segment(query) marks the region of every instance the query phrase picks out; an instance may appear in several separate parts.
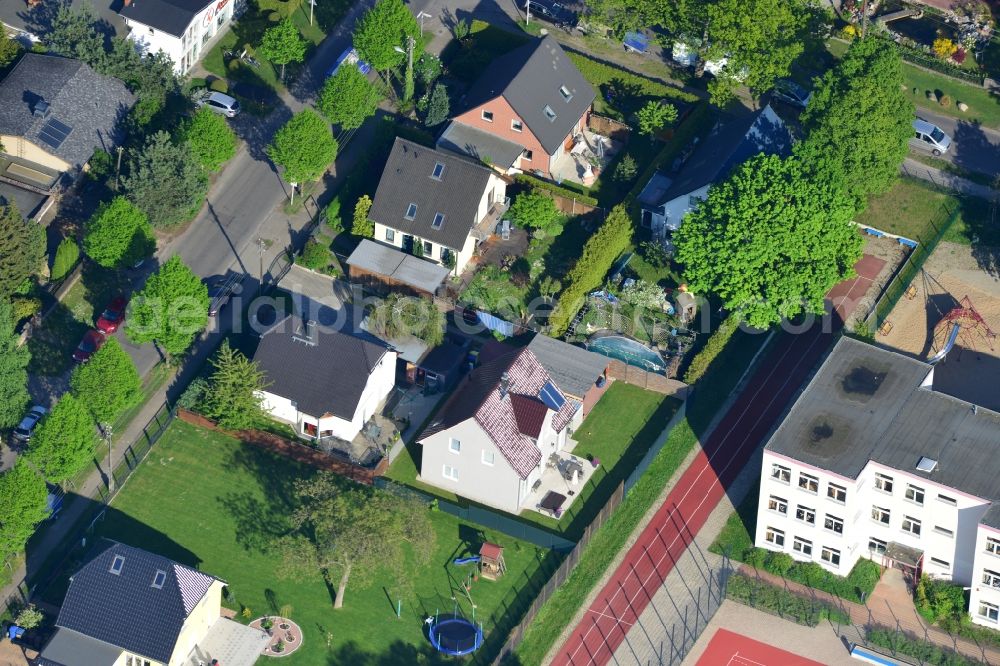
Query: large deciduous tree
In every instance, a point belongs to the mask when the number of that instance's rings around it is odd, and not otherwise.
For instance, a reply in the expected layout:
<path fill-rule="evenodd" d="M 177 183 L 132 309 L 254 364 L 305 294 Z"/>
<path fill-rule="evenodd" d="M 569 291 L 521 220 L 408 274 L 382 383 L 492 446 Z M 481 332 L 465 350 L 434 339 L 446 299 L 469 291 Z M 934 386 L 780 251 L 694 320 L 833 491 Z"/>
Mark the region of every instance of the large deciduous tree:
<path fill-rule="evenodd" d="M 85 467 L 92 461 L 98 440 L 97 430 L 92 416 L 85 406 L 72 394 L 64 394 L 49 414 L 41 421 L 32 437 L 27 453 L 28 459 L 49 482 L 60 483 L 68 479 Z"/>
<path fill-rule="evenodd" d="M 258 425 L 264 417 L 262 392 L 268 385 L 265 375 L 256 363 L 237 350 L 233 350 L 226 339 L 211 362 L 214 369 L 203 403 L 205 414 L 214 419 L 224 428 L 234 430 L 247 429 Z"/>
<path fill-rule="evenodd" d="M 272 143 L 268 148 L 268 154 L 275 163 L 284 168 L 284 178 L 288 183 L 301 183 L 318 179 L 333 161 L 336 157 L 338 146 L 328 122 L 312 109 L 306 109 L 291 118 L 275 135 Z"/>
<path fill-rule="evenodd" d="M 181 354 L 188 348 L 196 335 L 204 329 L 207 323 L 209 301 L 207 287 L 184 263 L 179 256 L 175 255 L 162 265 L 158 271 L 149 277 L 143 289 L 133 297 L 126 323 L 126 333 L 131 342 L 142 343 L 156 341 L 166 353 L 172 355 Z"/>
<path fill-rule="evenodd" d="M 822 314 L 826 291 L 853 273 L 853 265 L 861 257 L 862 239 L 850 222 L 854 213 L 850 202 L 835 185 L 812 177 L 798 159 L 759 155 L 740 166 L 727 180 L 710 188 L 707 199 L 687 215 L 674 237 L 677 248 L 677 260 L 684 265 L 684 277 L 695 293 L 714 293 L 722 299 L 726 308 L 738 312 L 744 321 L 757 328 L 765 328 L 805 311 Z"/>
<path fill-rule="evenodd" d="M 0 206 L 0 299 L 21 291 L 27 280 L 36 274 L 41 267 L 45 254 L 45 231 L 40 225 L 32 221 L 24 221 L 15 203 L 11 202 L 4 206 Z"/>
<path fill-rule="evenodd" d="M 122 179 L 126 195 L 139 209 L 145 212 L 153 227 L 167 227 L 186 221 L 195 215 L 201 206 L 208 188 L 208 177 L 195 158 L 187 143 L 175 144 L 166 132 L 160 131 L 150 137 L 137 157 L 132 162 L 129 175 Z"/>
<path fill-rule="evenodd" d="M 71 389 L 80 402 L 87 408 L 98 423 L 113 423 L 127 409 L 136 404 L 141 397 L 141 380 L 131 358 L 125 351 L 115 337 L 109 337 L 106 343 L 94 353 L 87 363 L 79 366 L 73 372 L 70 379 Z"/>
<path fill-rule="evenodd" d="M 14 427 L 18 423 L 29 400 L 27 388 L 27 366 L 30 360 L 30 353 L 27 345 L 18 345 L 18 337 L 15 333 L 12 306 L 6 299 L 0 298 L 0 428 L 5 429 Z"/>
<path fill-rule="evenodd" d="M 103 203 L 87 222 L 83 243 L 84 251 L 93 261 L 106 268 L 124 268 L 150 256 L 155 251 L 156 243 L 147 215 L 134 204 L 122 196 L 117 196 L 109 202 Z"/>
<path fill-rule="evenodd" d="M 281 79 L 284 80 L 286 64 L 294 62 L 302 62 L 306 52 L 306 43 L 299 31 L 295 26 L 290 17 L 286 17 L 277 24 L 265 31 L 259 50 L 260 55 L 268 59 L 271 63 L 281 65 Z"/>
<path fill-rule="evenodd" d="M 209 171 L 215 171 L 235 155 L 237 142 L 236 134 L 225 118 L 206 107 L 202 107 L 190 120 L 182 124 L 180 131 L 180 139 L 187 143 L 192 153 L 201 165 Z"/>
<path fill-rule="evenodd" d="M 666 33 L 673 35 L 691 35 L 700 34 L 704 25 L 707 0 L 586 0 L 588 14 L 598 21 L 611 27 L 617 36 L 622 37 L 626 31 L 660 27 Z"/>
<path fill-rule="evenodd" d="M 420 29 L 416 20 L 402 0 L 379 0 L 358 22 L 353 35 L 353 45 L 362 59 L 379 71 L 387 71 L 403 63 L 406 56 L 395 49 L 406 50 L 409 39 L 419 39 Z"/>
<path fill-rule="evenodd" d="M 0 475 L 0 557 L 6 557 L 20 551 L 34 532 L 35 526 L 47 517 L 47 489 L 44 481 L 27 460 L 18 459 L 13 467 Z"/>
<path fill-rule="evenodd" d="M 345 130 L 350 130 L 361 126 L 366 119 L 374 114 L 383 96 L 357 67 L 344 63 L 333 76 L 327 79 L 319 95 L 317 104 L 320 111 L 333 123 Z"/>
<path fill-rule="evenodd" d="M 853 42 L 841 62 L 821 78 L 801 119 L 806 138 L 796 148 L 797 154 L 817 172 L 817 177 L 838 182 L 859 211 L 865 207 L 868 196 L 886 191 L 898 176 L 899 167 L 908 152 L 908 140 L 913 136 L 912 123 L 915 108 L 902 87 L 902 64 L 897 48 L 889 41 L 870 38 Z"/>
<path fill-rule="evenodd" d="M 517 195 L 509 211 L 510 218 L 514 220 L 520 226 L 534 229 L 536 236 L 556 235 L 561 232 L 565 220 L 552 198 L 537 190 L 533 190 Z"/>
<path fill-rule="evenodd" d="M 351 482 L 329 473 L 323 473 L 311 479 L 297 482 L 295 488 L 300 507 L 291 517 L 297 533 L 281 542 L 288 574 L 310 575 L 319 570 L 329 582 L 336 587 L 335 609 L 342 608 L 348 583 L 358 586 L 367 584 L 376 573 L 384 572 L 401 586 L 411 585 L 412 573 L 428 563 L 435 546 L 436 534 L 424 504 Z"/>

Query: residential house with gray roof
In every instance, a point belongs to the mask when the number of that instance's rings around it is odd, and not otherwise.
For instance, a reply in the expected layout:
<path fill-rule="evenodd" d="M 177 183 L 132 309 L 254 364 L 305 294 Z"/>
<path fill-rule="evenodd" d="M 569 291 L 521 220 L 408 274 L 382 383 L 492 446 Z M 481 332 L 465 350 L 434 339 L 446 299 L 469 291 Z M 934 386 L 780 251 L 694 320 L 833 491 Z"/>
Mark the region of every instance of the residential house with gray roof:
<path fill-rule="evenodd" d="M 39 666 L 195 666 L 217 662 L 226 666 L 253 666 L 270 639 L 260 631 L 221 617 L 221 598 L 224 581 L 150 552 L 109 540 L 100 540 L 96 544 L 91 557 L 72 577 L 57 619 L 55 632 L 38 659 Z"/>
<path fill-rule="evenodd" d="M 136 100 L 120 80 L 99 74 L 80 60 L 27 52 L 0 84 L 0 141 L 4 145 L 0 157 L 0 176 L 37 190 L 51 191 L 62 179 L 73 180 L 80 174 L 96 150 L 112 152 L 122 138 L 119 124 Z"/>
<path fill-rule="evenodd" d="M 847 337 L 840 339 L 764 447 L 755 540 L 756 546 L 787 553 L 797 561 L 813 562 L 835 574 L 846 576 L 861 558 L 869 558 L 887 567 L 900 568 L 912 583 L 924 575 L 957 583 L 970 589 L 970 617 L 975 623 L 1000 628 L 1000 479 L 995 464 L 1000 441 L 1000 414 L 933 389 L 935 365 Z"/>
<path fill-rule="evenodd" d="M 573 147 L 576 137 L 585 127 L 596 93 L 553 37 L 549 35 L 529 42 L 495 59 L 463 98 L 461 112 L 456 114 L 439 141 L 438 146 L 464 153 L 493 166 L 502 172 L 529 171 L 550 178 L 553 162 Z"/>
<path fill-rule="evenodd" d="M 524 508 L 550 457 L 572 446 L 568 431 L 580 405 L 565 395 L 529 348 L 512 348 L 476 368 L 461 382 L 417 440 L 422 447 L 420 480 L 481 503 L 516 514 Z"/>
<path fill-rule="evenodd" d="M 384 168 L 369 214 L 375 225 L 374 240 L 446 267 L 459 274 L 473 256 L 479 244 L 497 232 L 503 213 L 507 211 L 506 180 L 496 172 L 467 157 L 443 150 L 426 147 L 405 139 L 397 138 Z"/>

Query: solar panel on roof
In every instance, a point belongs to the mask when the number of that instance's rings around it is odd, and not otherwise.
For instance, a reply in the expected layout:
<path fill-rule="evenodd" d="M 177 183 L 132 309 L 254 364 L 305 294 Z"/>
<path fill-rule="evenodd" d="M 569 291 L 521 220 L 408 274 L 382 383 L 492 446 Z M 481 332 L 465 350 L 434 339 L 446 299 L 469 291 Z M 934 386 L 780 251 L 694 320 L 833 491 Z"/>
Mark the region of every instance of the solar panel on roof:
<path fill-rule="evenodd" d="M 54 149 L 58 149 L 72 130 L 72 127 L 68 126 L 56 119 L 53 118 L 48 120 L 39 133 L 39 138 Z"/>
<path fill-rule="evenodd" d="M 544 386 L 540 390 L 538 398 L 548 407 L 554 411 L 559 411 L 565 402 L 565 398 L 551 382 L 546 382 Z"/>

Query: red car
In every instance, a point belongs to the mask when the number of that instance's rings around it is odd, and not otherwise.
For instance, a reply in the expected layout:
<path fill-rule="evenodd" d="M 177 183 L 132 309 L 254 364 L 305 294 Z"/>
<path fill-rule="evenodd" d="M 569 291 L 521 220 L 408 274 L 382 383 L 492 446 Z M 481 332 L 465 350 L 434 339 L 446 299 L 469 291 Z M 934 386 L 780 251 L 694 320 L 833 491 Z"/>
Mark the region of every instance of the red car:
<path fill-rule="evenodd" d="M 119 296 L 114 298 L 97 320 L 96 326 L 98 330 L 105 334 L 109 335 L 115 332 L 120 326 L 124 320 L 126 308 L 128 301 L 124 296 Z"/>
<path fill-rule="evenodd" d="M 84 336 L 78 347 L 74 351 L 72 357 L 75 362 L 82 363 L 88 361 L 93 354 L 103 345 L 106 339 L 104 335 L 98 331 L 91 329 Z"/>

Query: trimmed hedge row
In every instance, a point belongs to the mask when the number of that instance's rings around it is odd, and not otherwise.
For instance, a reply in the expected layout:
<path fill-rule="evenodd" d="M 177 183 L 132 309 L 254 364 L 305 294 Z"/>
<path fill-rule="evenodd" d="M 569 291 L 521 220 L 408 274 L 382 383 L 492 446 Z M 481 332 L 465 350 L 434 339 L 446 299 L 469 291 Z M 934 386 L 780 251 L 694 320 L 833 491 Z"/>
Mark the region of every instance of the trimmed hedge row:
<path fill-rule="evenodd" d="M 572 183 L 564 182 L 562 187 L 549 181 L 543 180 L 531 175 L 522 173 L 515 176 L 515 182 L 535 188 L 542 189 L 560 196 L 572 199 L 575 199 L 581 203 L 593 206 L 599 205 L 597 199 L 584 192 L 582 185 L 579 189 L 572 187 Z"/>
<path fill-rule="evenodd" d="M 564 334 L 576 314 L 582 306 L 588 293 L 600 287 L 614 262 L 631 244 L 634 227 L 632 220 L 623 205 L 618 205 L 610 211 L 605 221 L 586 242 L 579 258 L 564 280 L 566 286 L 560 294 L 557 305 L 548 321 L 551 328 L 549 335 L 559 337 Z"/>
<path fill-rule="evenodd" d="M 916 658 L 923 663 L 941 666 L 983 666 L 985 662 L 965 656 L 952 650 L 940 646 L 922 639 L 899 632 L 885 629 L 868 629 L 867 634 L 867 640 L 872 644 L 888 650 L 894 655 L 898 653 Z"/>
<path fill-rule="evenodd" d="M 801 625 L 815 627 L 824 619 L 846 625 L 851 620 L 847 613 L 829 604 L 812 600 L 761 580 L 740 574 L 733 574 L 728 579 L 726 594 L 728 598 L 751 607 L 767 611 Z"/>
<path fill-rule="evenodd" d="M 740 319 L 736 314 L 730 314 L 711 335 L 703 347 L 690 362 L 689 366 L 684 375 L 683 381 L 689 385 L 693 385 L 704 375 L 716 358 L 725 348 L 732 337 L 739 328 Z"/>
<path fill-rule="evenodd" d="M 605 63 L 577 53 L 569 52 L 567 54 L 585 79 L 596 88 L 617 80 L 631 87 L 636 87 L 639 95 L 662 97 L 687 102 L 694 102 L 698 100 L 697 96 L 653 79 L 640 75 L 616 65 Z"/>

